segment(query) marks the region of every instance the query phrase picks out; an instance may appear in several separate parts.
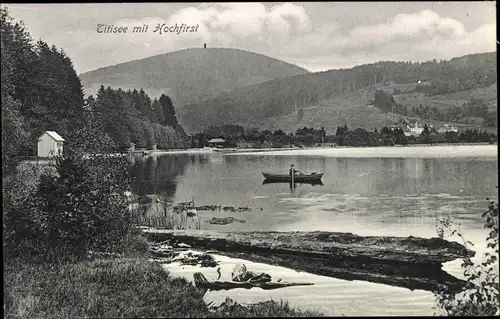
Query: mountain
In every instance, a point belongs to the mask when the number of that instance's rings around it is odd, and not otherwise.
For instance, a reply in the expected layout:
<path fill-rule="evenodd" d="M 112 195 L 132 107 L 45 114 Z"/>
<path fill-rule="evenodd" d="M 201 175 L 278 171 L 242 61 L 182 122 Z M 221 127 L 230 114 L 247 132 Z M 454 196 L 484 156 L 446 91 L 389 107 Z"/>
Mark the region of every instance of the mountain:
<path fill-rule="evenodd" d="M 194 103 L 238 88 L 271 80 L 309 73 L 309 71 L 294 65 L 256 53 L 236 49 L 218 48 L 192 48 L 110 66 L 80 74 L 80 78 L 87 95 L 95 95 L 101 85 L 108 86 L 115 88 L 144 90 L 150 97 L 158 97 L 162 94 L 169 95 L 178 109 L 187 103 Z"/>
<path fill-rule="evenodd" d="M 391 85 L 409 85 L 407 94 L 416 91 L 424 94 L 424 102 L 436 99 L 441 95 L 488 87 L 496 83 L 497 74 L 496 61 L 496 52 L 464 56 L 448 60 L 436 60 L 420 63 L 386 61 L 354 67 L 350 69 L 333 70 L 294 76 L 239 88 L 232 91 L 223 93 L 216 97 L 187 105 L 179 109 L 177 114 L 180 122 L 188 132 L 200 131 L 206 127 L 226 124 L 261 125 L 272 120 L 287 118 L 288 128 L 301 127 L 299 111 L 317 108 L 326 110 L 316 117 L 325 125 L 339 121 L 347 125 L 364 127 L 363 122 L 370 126 L 376 122 L 369 117 L 385 113 L 377 108 L 367 108 L 374 96 L 376 88 L 382 89 Z M 355 117 L 359 117 L 360 122 L 346 123 Z M 386 119 L 379 123 L 389 121 L 390 116 L 380 115 Z M 370 93 L 363 95 L 362 89 Z M 359 99 L 356 94 L 365 96 Z M 496 95 L 496 85 L 494 90 Z"/>

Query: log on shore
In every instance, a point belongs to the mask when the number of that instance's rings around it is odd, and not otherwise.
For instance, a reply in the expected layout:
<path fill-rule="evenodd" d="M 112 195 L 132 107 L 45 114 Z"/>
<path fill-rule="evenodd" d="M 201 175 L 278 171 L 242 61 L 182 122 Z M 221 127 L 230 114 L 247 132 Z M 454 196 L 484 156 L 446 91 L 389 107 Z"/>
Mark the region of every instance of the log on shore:
<path fill-rule="evenodd" d="M 253 282 L 219 281 L 208 281 L 203 274 L 199 273 L 194 273 L 194 281 L 197 288 L 204 289 L 208 289 L 212 291 L 227 290 L 240 288 L 249 289 L 257 287 L 266 290 L 272 290 L 286 287 L 297 286 L 306 286 L 315 285 L 312 283 L 304 283 L 270 282 Z"/>
<path fill-rule="evenodd" d="M 190 244 L 193 248 L 217 250 L 221 255 L 290 268 L 299 271 L 346 280 L 360 280 L 413 289 L 436 291 L 442 286 L 454 291 L 461 289 L 465 282 L 443 271 L 441 263 L 474 254 L 458 243 L 450 242 L 436 238 L 429 239 L 410 237 L 362 237 L 349 233 L 303 232 L 280 233 L 276 232 L 245 232 L 179 231 L 159 230 L 149 229 L 144 232 L 151 241 L 176 240 Z"/>
<path fill-rule="evenodd" d="M 349 233 L 323 232 L 228 232 L 189 230 L 181 231 L 173 230 L 143 229 L 148 238 L 153 241 L 162 241 L 174 239 L 187 244 L 194 248 L 215 249 L 219 251 L 234 252 L 262 252 L 269 251 L 282 254 L 291 254 L 298 256 L 321 258 L 339 257 L 352 258 L 365 258 L 392 263 L 419 264 L 440 264 L 460 258 L 474 256 L 475 252 L 466 249 L 463 245 L 438 238 L 398 237 L 370 236 L 365 237 Z"/>

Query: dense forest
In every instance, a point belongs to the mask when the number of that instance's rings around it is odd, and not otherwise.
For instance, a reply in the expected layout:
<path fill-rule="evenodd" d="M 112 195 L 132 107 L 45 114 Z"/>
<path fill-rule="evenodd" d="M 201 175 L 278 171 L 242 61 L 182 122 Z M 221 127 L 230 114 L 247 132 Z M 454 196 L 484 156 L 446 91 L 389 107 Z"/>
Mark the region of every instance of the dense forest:
<path fill-rule="evenodd" d="M 485 102 L 481 99 L 472 97 L 461 106 L 450 106 L 446 109 L 442 110 L 434 106 L 432 108 L 428 105 L 425 106 L 421 104 L 417 106 L 413 106 L 409 108 L 396 102 L 392 94 L 381 90 L 377 90 L 374 95 L 374 98 L 371 104 L 385 112 L 391 112 L 405 116 L 418 117 L 422 119 L 455 122 L 469 124 L 468 119 L 472 117 L 484 118 L 484 126 L 497 126 L 497 111 L 489 111 Z"/>
<path fill-rule="evenodd" d="M 31 38 L 22 23 L 15 23 L 4 8 L 1 8 L 1 27 L 2 119 L 3 160 L 7 158 L 5 153 L 19 152 L 30 153 L 36 146 L 36 139 L 40 133 L 48 129 L 56 131 L 69 139 L 72 131 L 81 125 L 83 117 L 83 95 L 82 88 L 71 61 L 63 51 L 40 40 L 35 43 Z"/>
<path fill-rule="evenodd" d="M 155 144 L 158 149 L 181 148 L 186 146 L 186 135 L 184 131 L 177 121 L 175 114 L 174 106 L 171 99 L 165 95 L 161 95 L 159 99 L 152 99 L 142 90 L 131 90 L 125 91 L 118 89 L 105 88 L 101 85 L 96 98 L 90 96 L 87 100 L 85 109 L 95 116 L 104 131 L 114 143 L 119 150 L 122 150 L 129 147 L 130 143 L 134 143 L 135 147 L 152 149 Z"/>
<path fill-rule="evenodd" d="M 391 129 L 385 126 L 379 130 L 369 131 L 361 128 L 349 129 L 346 125 L 337 127 L 334 134 L 327 134 L 324 127 L 316 128 L 303 127 L 298 129 L 295 133 L 287 133 L 281 130 L 272 131 L 268 130 L 261 131 L 255 128 L 247 128 L 237 125 L 225 125 L 221 126 L 211 126 L 203 131 L 192 136 L 191 143 L 192 148 L 207 146 L 210 139 L 215 138 L 224 138 L 227 147 L 235 147 L 239 146 L 259 148 L 265 147 L 276 148 L 296 146 L 297 147 L 314 146 L 326 143 L 341 146 L 352 146 L 356 147 L 371 146 L 386 146 L 414 144 L 453 143 L 468 143 L 485 142 L 492 143 L 497 141 L 497 136 L 484 131 L 467 129 L 462 133 L 455 132 L 437 133 L 435 128 L 425 125 L 423 133 L 419 137 L 405 136 L 401 129 Z"/>
<path fill-rule="evenodd" d="M 211 125 L 221 125 L 225 123 L 246 123 L 253 119 L 265 118 L 277 115 L 288 114 L 310 106 L 337 95 L 350 93 L 355 90 L 377 84 L 383 84 L 388 82 L 403 83 L 418 83 L 418 81 L 426 81 L 431 83 L 428 89 L 430 94 L 440 94 L 488 86 L 496 82 L 496 53 L 482 53 L 452 59 L 448 61 L 408 62 L 381 62 L 358 66 L 348 69 L 335 70 L 295 76 L 271 81 L 238 89 L 222 94 L 216 98 L 185 106 L 177 111 L 182 120 L 190 129 L 199 130 Z"/>
<path fill-rule="evenodd" d="M 36 154 L 37 139 L 44 130 L 54 130 L 66 139 L 66 143 L 72 143 L 75 134 L 87 121 L 101 119 L 103 129 L 119 148 L 131 141 L 144 145 L 156 139 L 160 147 L 179 147 L 184 142 L 177 139 L 185 133 L 177 124 L 171 101 L 165 95 L 158 101 L 152 101 L 142 92 L 129 92 L 101 90 L 96 100 L 85 101 L 81 83 L 71 60 L 64 51 L 48 44 L 41 40 L 34 42 L 22 22 L 15 22 L 6 9 L 1 8 L 1 83 L 2 125 L 2 159 L 6 165 L 19 156 L 32 156 Z M 89 116 L 89 109 L 101 111 L 101 116 Z M 135 137 L 130 137 L 122 131 L 128 129 L 135 130 Z M 152 128 L 146 129 L 149 123 L 154 123 Z"/>

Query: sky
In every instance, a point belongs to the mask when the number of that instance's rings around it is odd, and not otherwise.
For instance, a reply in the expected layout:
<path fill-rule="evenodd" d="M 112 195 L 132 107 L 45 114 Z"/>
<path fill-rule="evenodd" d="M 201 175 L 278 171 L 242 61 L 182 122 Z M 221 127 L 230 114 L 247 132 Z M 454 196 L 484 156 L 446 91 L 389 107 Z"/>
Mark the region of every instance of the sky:
<path fill-rule="evenodd" d="M 4 4 L 14 19 L 23 21 L 35 41 L 39 39 L 63 49 L 70 56 L 78 73 L 133 60 L 194 47 L 219 47 L 234 48 L 259 53 L 303 67 L 314 72 L 342 68 L 380 61 L 425 61 L 435 59 L 447 59 L 468 54 L 496 51 L 496 10 L 494 1 L 447 2 L 314 2 L 178 3 L 125 3 L 45 4 Z M 176 33 L 154 31 L 158 25 L 182 25 L 195 27 L 197 31 Z M 128 27 L 127 33 L 115 34 L 98 32 L 98 24 Z M 148 25 L 147 32 L 133 33 L 133 27 Z"/>

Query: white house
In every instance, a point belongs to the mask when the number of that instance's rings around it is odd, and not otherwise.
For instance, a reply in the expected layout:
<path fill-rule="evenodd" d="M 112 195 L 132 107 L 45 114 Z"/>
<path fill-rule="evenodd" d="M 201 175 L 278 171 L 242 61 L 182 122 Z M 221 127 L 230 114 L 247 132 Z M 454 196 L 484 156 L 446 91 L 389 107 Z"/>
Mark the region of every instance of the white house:
<path fill-rule="evenodd" d="M 54 156 L 58 154 L 63 154 L 63 146 L 64 140 L 57 132 L 53 131 L 45 131 L 38 140 L 38 157 L 46 158 Z"/>
<path fill-rule="evenodd" d="M 454 126 L 452 126 L 448 124 L 445 124 L 439 128 L 437 132 L 439 133 L 454 132 L 458 133 L 458 129 Z"/>
<path fill-rule="evenodd" d="M 411 125 L 411 124 L 407 126 L 407 130 L 404 130 L 405 137 L 406 136 L 420 136 L 422 133 L 424 129 L 423 127 L 419 127 L 417 122 L 416 121 L 414 125 Z"/>

